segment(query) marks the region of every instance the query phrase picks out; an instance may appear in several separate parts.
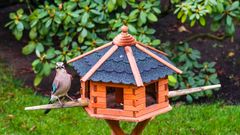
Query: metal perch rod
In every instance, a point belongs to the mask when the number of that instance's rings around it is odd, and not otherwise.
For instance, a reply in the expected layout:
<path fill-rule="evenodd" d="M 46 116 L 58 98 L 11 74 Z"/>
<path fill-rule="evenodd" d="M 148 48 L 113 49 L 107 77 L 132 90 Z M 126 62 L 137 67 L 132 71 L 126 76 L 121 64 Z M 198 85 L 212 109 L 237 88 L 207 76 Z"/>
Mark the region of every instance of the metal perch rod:
<path fill-rule="evenodd" d="M 71 101 L 67 102 L 62 105 L 58 104 L 59 103 L 54 104 L 50 104 L 42 105 L 37 106 L 25 107 L 25 110 L 38 110 L 53 109 L 65 108 L 74 107 L 79 107 L 88 106 L 89 102 L 88 100 L 80 100 L 76 101 Z"/>
<path fill-rule="evenodd" d="M 173 97 L 185 95 L 198 92 L 212 89 L 219 88 L 221 87 L 221 84 L 216 84 L 218 85 L 212 85 L 200 87 L 193 88 L 187 89 L 178 90 L 174 91 L 170 91 L 168 95 L 169 98 L 172 98 Z"/>

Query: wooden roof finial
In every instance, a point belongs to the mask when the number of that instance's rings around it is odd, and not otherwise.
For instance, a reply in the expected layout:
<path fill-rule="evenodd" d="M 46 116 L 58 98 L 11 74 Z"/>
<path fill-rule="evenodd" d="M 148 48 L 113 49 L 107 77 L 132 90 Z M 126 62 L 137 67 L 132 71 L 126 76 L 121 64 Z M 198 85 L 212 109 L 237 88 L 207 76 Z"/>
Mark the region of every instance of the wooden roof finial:
<path fill-rule="evenodd" d="M 128 33 L 128 27 L 125 25 L 124 24 L 121 28 L 122 33 Z"/>
<path fill-rule="evenodd" d="M 136 43 L 136 41 L 134 37 L 128 33 L 128 27 L 124 25 L 121 27 L 121 31 L 123 31 L 113 39 L 113 44 L 120 46 L 126 46 L 135 45 Z"/>

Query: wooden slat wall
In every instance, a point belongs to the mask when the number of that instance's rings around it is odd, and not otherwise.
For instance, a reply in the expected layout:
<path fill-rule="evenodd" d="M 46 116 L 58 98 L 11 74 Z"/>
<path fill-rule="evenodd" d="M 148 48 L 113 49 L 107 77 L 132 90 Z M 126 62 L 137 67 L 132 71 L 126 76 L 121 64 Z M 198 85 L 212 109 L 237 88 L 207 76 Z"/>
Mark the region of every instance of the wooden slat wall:
<path fill-rule="evenodd" d="M 97 113 L 97 109 L 100 108 L 101 108 L 105 109 L 106 107 L 106 90 L 105 86 L 100 84 L 101 83 L 95 83 L 91 81 L 90 84 L 90 103 L 89 107 L 93 112 L 94 113 L 96 114 Z"/>
<path fill-rule="evenodd" d="M 132 86 L 116 84 L 109 83 L 91 82 L 91 91 L 90 93 L 91 97 L 90 99 L 91 105 L 90 105 L 95 113 L 96 114 L 100 114 L 112 116 L 120 116 L 133 117 L 133 110 L 131 110 L 134 104 L 134 101 L 136 97 L 133 92 Z M 113 87 L 117 87 L 125 89 L 123 91 L 124 98 L 123 96 L 124 103 L 124 108 L 123 110 L 119 109 L 113 109 L 107 108 L 106 91 L 106 87 L 108 86 Z M 128 107 L 125 108 L 125 105 L 126 106 Z M 140 96 L 139 94 L 138 96 Z M 96 88 L 93 88 L 94 87 Z"/>
<path fill-rule="evenodd" d="M 138 117 L 143 115 L 146 114 L 150 113 L 154 111 L 168 107 L 169 105 L 168 96 L 167 98 L 168 92 L 168 81 L 165 77 L 164 79 L 160 79 L 157 84 L 158 84 L 158 97 L 157 95 L 158 104 L 152 105 L 146 108 L 144 108 L 141 110 L 135 112 L 135 116 Z M 138 101 L 136 102 L 144 102 L 145 104 L 145 95 L 144 98 L 136 100 Z M 145 91 L 144 92 L 145 94 Z"/>
<path fill-rule="evenodd" d="M 162 79 L 160 79 L 158 83 L 158 103 L 167 102 L 168 102 L 168 96 L 167 98 L 168 92 L 168 79 L 166 78 Z"/>
<path fill-rule="evenodd" d="M 160 79 L 158 82 L 158 104 L 153 105 L 146 108 L 146 102 L 145 87 L 141 87 L 137 88 L 133 86 L 108 83 L 92 82 L 90 82 L 90 90 L 91 88 L 90 95 L 90 103 L 89 108 L 92 109 L 95 114 L 101 114 L 105 115 L 114 116 L 137 117 L 150 113 L 154 111 L 168 107 L 169 105 L 168 96 L 167 98 L 168 92 L 168 81 L 165 77 L 165 79 Z M 106 86 L 115 87 L 120 87 L 124 89 L 123 92 L 124 98 L 123 96 L 124 104 L 124 108 L 123 110 L 119 109 L 110 109 L 106 107 Z"/>

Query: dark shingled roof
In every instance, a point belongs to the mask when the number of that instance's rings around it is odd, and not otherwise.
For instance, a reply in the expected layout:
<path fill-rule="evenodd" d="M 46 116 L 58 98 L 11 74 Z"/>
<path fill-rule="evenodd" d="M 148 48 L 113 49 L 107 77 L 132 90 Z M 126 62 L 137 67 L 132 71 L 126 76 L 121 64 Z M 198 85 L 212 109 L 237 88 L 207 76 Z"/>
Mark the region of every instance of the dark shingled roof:
<path fill-rule="evenodd" d="M 94 81 L 109 82 L 117 83 L 130 84 L 136 84 L 127 56 L 123 46 L 119 46 L 117 50 L 101 65 L 89 79 L 90 80 Z M 143 83 L 148 83 L 154 80 L 157 80 L 173 73 L 174 71 L 168 67 L 164 65 L 155 59 L 138 49 L 136 46 L 132 45 L 131 48 L 137 64 Z M 98 51 L 96 51 L 78 60 L 73 62 L 72 64 L 75 69 L 81 77 L 85 75 L 97 62 L 112 46 L 112 45 L 110 46 Z M 147 49 L 166 61 L 171 64 L 172 64 L 168 59 L 168 58 L 161 54 L 153 50 Z"/>

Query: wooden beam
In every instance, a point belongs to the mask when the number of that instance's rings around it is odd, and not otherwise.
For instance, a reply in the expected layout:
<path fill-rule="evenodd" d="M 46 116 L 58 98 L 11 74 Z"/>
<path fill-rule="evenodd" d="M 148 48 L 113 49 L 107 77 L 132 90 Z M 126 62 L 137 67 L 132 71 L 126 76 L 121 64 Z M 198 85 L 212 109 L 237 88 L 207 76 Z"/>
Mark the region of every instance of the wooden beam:
<path fill-rule="evenodd" d="M 131 135 L 140 135 L 143 131 L 146 126 L 150 121 L 152 118 L 148 118 L 150 119 L 147 119 L 143 121 L 138 123 L 131 133 Z"/>
<path fill-rule="evenodd" d="M 121 128 L 120 129 L 119 121 L 113 120 L 105 120 L 108 124 L 111 129 L 111 134 L 114 135 L 125 135 L 125 134 Z"/>
<path fill-rule="evenodd" d="M 81 80 L 80 78 L 81 90 L 83 91 L 80 91 L 81 95 L 81 99 L 85 100 L 83 99 L 85 99 L 85 96 L 86 92 L 85 94 L 86 89 L 86 85 L 84 84 L 87 82 L 81 81 Z"/>
<path fill-rule="evenodd" d="M 81 81 L 85 81 L 84 82 L 88 80 L 95 72 L 111 55 L 118 49 L 118 46 L 116 45 L 114 45 L 103 55 L 93 67 L 81 78 Z"/>
<path fill-rule="evenodd" d="M 218 85 L 212 85 L 200 87 L 193 88 L 180 90 L 172 91 L 169 92 L 168 97 L 171 98 L 173 97 L 185 95 L 198 92 L 203 91 L 209 90 L 211 89 L 220 88 L 221 86 L 221 84 L 216 84 Z"/>
<path fill-rule="evenodd" d="M 131 47 L 127 46 L 126 45 L 125 50 L 126 54 L 131 68 L 135 81 L 138 87 L 143 86 L 144 86 L 143 83 L 140 73 L 140 72 L 138 68 L 135 58 L 134 59 L 133 53 Z"/>
<path fill-rule="evenodd" d="M 111 43 L 113 42 L 109 42 L 109 43 L 103 45 L 99 47 L 88 52 L 74 58 L 66 62 L 68 63 L 68 64 L 80 59 L 92 53 L 103 49 L 113 44 Z"/>
<path fill-rule="evenodd" d="M 88 106 L 89 102 L 89 100 L 84 100 L 78 99 L 78 101 L 71 101 L 67 102 L 62 105 L 58 104 L 59 103 L 51 104 L 41 105 L 37 106 L 25 107 L 25 110 L 38 110 L 53 109 L 67 108 L 74 107 L 81 107 Z"/>
<path fill-rule="evenodd" d="M 157 52 L 163 55 L 168 56 L 168 54 L 162 51 L 158 50 L 154 48 L 149 45 L 146 45 L 141 42 L 137 41 L 138 44 L 152 50 Z"/>
<path fill-rule="evenodd" d="M 158 56 L 147 49 L 143 47 L 140 45 L 136 44 L 136 47 L 142 51 L 149 55 L 158 61 L 171 69 L 180 74 L 182 73 L 182 71 L 174 66 L 163 59 Z"/>

